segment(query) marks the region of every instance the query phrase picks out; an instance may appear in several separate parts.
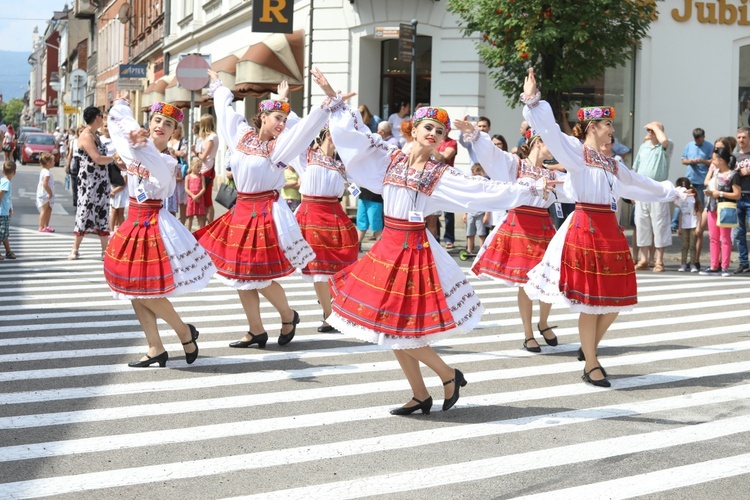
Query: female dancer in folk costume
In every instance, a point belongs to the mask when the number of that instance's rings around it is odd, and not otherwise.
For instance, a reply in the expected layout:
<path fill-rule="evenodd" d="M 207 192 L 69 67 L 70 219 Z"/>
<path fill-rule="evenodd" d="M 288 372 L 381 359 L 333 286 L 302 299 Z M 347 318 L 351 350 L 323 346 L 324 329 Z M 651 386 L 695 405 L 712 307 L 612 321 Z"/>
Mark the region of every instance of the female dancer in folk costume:
<path fill-rule="evenodd" d="M 295 213 L 303 236 L 316 254 L 315 260 L 309 263 L 302 271 L 303 278 L 314 281 L 315 291 L 324 313 L 324 321 L 317 331 L 324 333 L 335 331 L 325 320 L 331 313 L 331 298 L 328 278 L 355 262 L 358 256 L 358 234 L 356 228 L 344 211 L 338 198 L 342 195 L 345 189 L 346 173 L 344 164 L 335 158 L 335 150 L 328 126 L 326 125 L 315 140 L 315 145 L 302 154 L 293 166 L 301 174 L 301 186 L 302 202 Z"/>
<path fill-rule="evenodd" d="M 569 305 L 572 311 L 580 313 L 578 326 L 581 344 L 579 359 L 586 362 L 582 377 L 585 381 L 601 387 L 609 387 L 610 383 L 597 358 L 597 346 L 620 311 L 630 310 L 637 302 L 636 278 L 630 250 L 622 228 L 615 218 L 616 202 L 621 197 L 642 201 L 670 201 L 686 197 L 684 189 L 677 190 L 667 181 L 659 183 L 629 170 L 616 160 L 601 153 L 601 146 L 612 139 L 613 133 L 614 108 L 582 108 L 578 115 L 580 122 L 573 131 L 575 138 L 563 134 L 555 122 L 550 106 L 540 99 L 533 70 L 529 69 L 521 99 L 525 104 L 524 117 L 540 135 L 554 156 L 568 170 L 565 189 L 577 201 L 576 208 L 552 239 L 541 263 L 530 271 L 525 290 L 530 299 L 538 299 L 545 302 Z"/>
<path fill-rule="evenodd" d="M 530 204 L 512 209 L 502 224 L 498 225 L 482 247 L 472 266 L 472 272 L 478 277 L 488 277 L 518 288 L 518 306 L 524 329 L 523 347 L 530 352 L 538 353 L 542 351 L 534 336 L 532 321 L 533 304 L 524 290 L 528 272 L 541 261 L 545 251 L 555 233 L 555 227 L 547 210 L 555 201 L 573 201 L 565 199 L 563 189 L 558 189 L 554 196 L 547 199 L 535 198 Z M 504 151 L 495 146 L 488 135 L 477 131 L 470 122 L 455 120 L 455 125 L 472 144 L 477 158 L 492 180 L 515 182 L 525 185 L 531 185 L 541 178 L 564 180 L 565 173 L 546 168 L 543 162 L 552 158 L 552 154 L 537 133 L 530 128 L 526 131 L 526 143 L 521 146 L 522 157 Z M 555 327 L 547 324 L 551 303 L 540 302 L 540 314 L 537 329 L 548 345 L 557 346 L 559 341 L 552 331 Z"/>
<path fill-rule="evenodd" d="M 254 344 L 264 348 L 268 339 L 261 318 L 259 292 L 267 299 L 281 315 L 282 327 L 278 340 L 279 345 L 287 345 L 294 337 L 299 318 L 298 313 L 290 308 L 283 288 L 274 280 L 290 274 L 297 268 L 303 269 L 315 258 L 315 254 L 303 237 L 294 215 L 283 201 L 279 203 L 279 190 L 284 184 L 284 171 L 288 163 L 306 150 L 326 121 L 328 113 L 322 106 L 314 108 L 308 116 L 300 120 L 291 110 L 287 101 L 263 100 L 259 106 L 259 112 L 254 119 L 255 129 L 231 107 L 233 96 L 230 90 L 222 86 L 215 73 L 211 72 L 213 93 L 219 133 L 233 149 L 229 161 L 238 194 L 236 206 L 195 234 L 218 268 L 217 274 L 223 282 L 237 290 L 249 324 L 249 332 L 239 341 L 231 343 L 229 347 L 246 348 Z M 279 94 L 284 100 L 289 88 L 285 81 L 279 85 Z"/>
<path fill-rule="evenodd" d="M 130 300 L 150 346 L 147 355 L 139 361 L 128 363 L 132 367 L 144 367 L 154 363 L 165 366 L 169 356 L 162 343 L 157 326 L 157 318 L 161 318 L 171 326 L 184 346 L 187 364 L 193 363 L 198 355 L 198 332 L 194 326 L 183 322 L 167 297 L 176 296 L 205 288 L 216 270 L 211 260 L 190 232 L 163 208 L 162 201 L 174 191 L 176 161 L 167 151 L 167 144 L 176 125 L 182 121 L 183 113 L 172 105 L 160 102 L 152 104 L 149 131 L 143 130 L 133 116 L 127 101 L 119 99 L 110 111 L 108 121 L 110 133 L 117 153 L 127 167 L 126 178 L 130 201 L 127 219 L 118 228 L 107 247 L 104 260 L 105 277 L 116 298 Z"/>
<path fill-rule="evenodd" d="M 347 106 L 337 105 L 331 115 L 330 128 L 334 143 L 346 166 L 348 176 L 367 189 L 384 195 L 385 229 L 380 240 L 359 261 L 332 277 L 333 312 L 328 321 L 332 326 L 363 340 L 391 347 L 412 389 L 413 399 L 391 413 L 397 415 L 410 414 L 418 410 L 428 415 L 433 404 L 420 370 L 420 361 L 437 373 L 445 387 L 444 411 L 452 407 L 459 398 L 459 389 L 467 383 L 462 372 L 449 366 L 429 345 L 451 335 L 470 332 L 479 323 L 483 307 L 458 265 L 425 229 L 424 216 L 440 210 L 454 211 L 503 209 L 530 203 L 537 192 L 544 193 L 555 184 L 542 179 L 531 187 L 466 176 L 456 169 L 432 159 L 432 154 L 449 127 L 449 115 L 440 108 L 424 107 L 415 112 L 413 129 L 414 145 L 408 156 L 365 128 L 358 113 Z M 331 99 L 336 95 L 320 71 L 314 70 L 313 75 L 318 84 Z"/>

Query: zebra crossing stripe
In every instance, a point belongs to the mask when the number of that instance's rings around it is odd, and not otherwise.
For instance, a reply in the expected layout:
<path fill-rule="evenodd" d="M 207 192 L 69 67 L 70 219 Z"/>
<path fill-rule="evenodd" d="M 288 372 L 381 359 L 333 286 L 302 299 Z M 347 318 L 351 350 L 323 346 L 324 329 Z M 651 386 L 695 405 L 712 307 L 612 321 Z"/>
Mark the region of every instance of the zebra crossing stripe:
<path fill-rule="evenodd" d="M 681 488 L 685 488 L 712 481 L 743 475 L 750 473 L 750 454 L 740 455 L 706 461 L 632 476 L 537 494 L 519 497 L 515 500 L 579 500 L 583 498 L 606 498 L 612 500 L 624 499 Z"/>
<path fill-rule="evenodd" d="M 0 447 L 0 462 L 7 462 L 65 455 L 99 452 L 158 445 L 189 442 L 294 429 L 318 427 L 323 421 L 327 425 L 388 418 L 395 418 L 386 411 L 392 406 L 378 406 L 369 408 L 284 417 L 184 428 L 88 438 Z M 516 422 L 518 432 L 543 429 L 553 426 L 578 424 L 605 418 L 621 418 L 634 415 L 689 408 L 699 406 L 742 400 L 750 398 L 750 384 L 685 395 L 656 399 L 643 402 L 619 404 L 609 406 L 567 411 L 512 420 L 506 423 Z M 508 404 L 506 392 L 467 398 L 469 406 L 494 406 L 500 404 Z M 635 387 L 643 387 L 651 382 L 660 383 L 657 378 L 666 376 L 673 380 L 676 375 L 661 374 L 644 377 L 632 377 Z M 567 397 L 584 393 L 581 383 L 563 387 L 563 392 Z M 714 376 L 713 367 L 707 367 L 699 377 Z M 732 368 L 736 374 L 741 367 L 747 368 L 750 363 L 739 363 Z M 493 424 L 503 423 L 507 421 L 498 421 Z M 728 373 L 722 368 L 722 374 Z"/>
<path fill-rule="evenodd" d="M 376 476 L 263 493 L 233 498 L 252 499 L 329 498 L 350 499 L 412 491 L 416 483 L 434 487 L 492 478 L 518 473 L 609 458 L 707 441 L 750 431 L 750 416 L 741 416 L 721 420 L 679 427 L 667 430 L 620 437 L 518 454 Z M 415 436 L 417 440 L 404 436 L 402 446 L 428 444 L 418 439 L 428 439 L 427 436 Z M 380 445 L 385 448 L 386 442 Z"/>
<path fill-rule="evenodd" d="M 480 437 L 492 436 L 566 424 L 564 419 L 525 417 L 520 419 L 454 426 L 344 441 L 221 457 L 29 480 L 0 484 L 0 497 L 32 497 L 63 494 L 159 482 L 209 476 L 259 468 L 266 468 L 419 447 Z M 750 432 L 750 416 L 740 416 L 665 430 L 588 442 L 537 451 L 383 475 L 258 494 L 242 498 L 359 498 L 365 496 L 383 495 L 413 490 L 414 484 L 447 485 L 496 477 L 543 468 L 567 465 L 695 443 Z M 569 417 L 592 418 L 591 409 L 566 412 Z M 631 403 L 623 417 L 639 414 L 638 408 L 645 403 Z M 609 413 L 597 413 L 601 419 Z"/>

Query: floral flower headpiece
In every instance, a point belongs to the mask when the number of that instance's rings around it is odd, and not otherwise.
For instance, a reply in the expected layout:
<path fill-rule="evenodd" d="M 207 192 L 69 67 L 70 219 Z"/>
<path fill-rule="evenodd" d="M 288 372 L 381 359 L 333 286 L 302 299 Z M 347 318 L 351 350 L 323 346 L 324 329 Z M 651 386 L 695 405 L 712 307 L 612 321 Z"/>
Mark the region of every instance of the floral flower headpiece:
<path fill-rule="evenodd" d="M 258 108 L 259 112 L 264 113 L 276 112 L 280 112 L 288 115 L 291 111 L 290 104 L 284 101 L 277 101 L 268 99 L 260 102 Z"/>
<path fill-rule="evenodd" d="M 150 109 L 152 113 L 157 113 L 167 117 L 173 119 L 178 123 L 182 123 L 184 115 L 182 111 L 178 108 L 170 104 L 163 102 L 156 102 L 152 104 Z"/>
<path fill-rule="evenodd" d="M 526 139 L 527 143 L 531 143 L 532 139 L 540 137 L 539 133 L 535 130 L 530 127 L 529 127 L 525 133 L 524 135 Z"/>
<path fill-rule="evenodd" d="M 413 125 L 415 129 L 420 122 L 425 119 L 435 121 L 443 125 L 448 131 L 451 127 L 450 120 L 448 113 L 442 108 L 430 107 L 423 107 L 416 110 L 413 117 Z"/>
<path fill-rule="evenodd" d="M 615 109 L 612 107 L 606 106 L 604 107 L 591 107 L 581 108 L 578 110 L 577 117 L 579 121 L 594 120 L 598 120 L 609 119 L 614 120 L 615 116 Z"/>

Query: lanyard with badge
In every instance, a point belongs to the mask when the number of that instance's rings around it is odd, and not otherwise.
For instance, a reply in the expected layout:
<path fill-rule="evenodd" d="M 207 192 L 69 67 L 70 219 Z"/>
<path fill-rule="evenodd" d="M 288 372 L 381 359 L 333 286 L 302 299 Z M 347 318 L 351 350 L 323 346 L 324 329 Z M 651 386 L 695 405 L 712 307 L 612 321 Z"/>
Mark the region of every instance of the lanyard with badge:
<path fill-rule="evenodd" d="M 413 210 L 410 210 L 408 216 L 408 222 L 424 222 L 424 217 L 423 212 L 417 210 L 417 200 L 419 195 L 419 191 L 426 166 L 426 162 L 425 164 L 420 172 L 419 178 L 417 180 L 417 184 L 413 202 Z M 408 189 L 408 181 L 409 169 L 411 169 L 411 156 L 407 164 L 407 168 L 405 174 L 405 188 Z"/>

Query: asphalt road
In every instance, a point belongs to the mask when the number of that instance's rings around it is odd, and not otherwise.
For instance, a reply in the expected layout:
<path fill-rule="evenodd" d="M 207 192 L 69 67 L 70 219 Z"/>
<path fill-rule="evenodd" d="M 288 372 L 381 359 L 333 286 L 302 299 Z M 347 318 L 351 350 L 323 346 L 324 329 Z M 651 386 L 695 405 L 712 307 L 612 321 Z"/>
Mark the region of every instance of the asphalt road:
<path fill-rule="evenodd" d="M 614 386 L 609 390 L 587 386 L 580 379 L 576 314 L 554 307 L 551 318 L 561 343 L 538 354 L 524 352 L 514 290 L 492 282 L 470 279 L 487 310 L 479 330 L 441 342 L 437 348 L 449 363 L 461 369 L 469 382 L 455 408 L 441 413 L 442 385 L 430 370 L 424 369 L 435 403 L 430 416 L 392 417 L 387 411 L 406 402 L 411 395 L 391 352 L 342 335 L 316 333 L 321 317 L 312 287 L 295 276 L 280 280 L 302 320 L 295 340 L 283 349 L 274 342 L 281 320 L 265 301 L 261 309 L 271 339 L 266 349 L 234 350 L 227 346 L 247 329 L 237 295 L 215 280 L 205 291 L 173 300 L 182 317 L 199 328 L 201 357 L 188 367 L 175 334 L 161 326 L 170 357 L 167 368 L 131 369 L 125 365 L 145 352 L 145 340 L 128 302 L 113 300 L 102 276 L 97 240 L 85 238 L 80 261 L 65 260 L 72 241 L 72 215 L 54 214 L 55 234 L 37 234 L 35 209 L 26 184 L 35 186 L 38 167 L 25 166 L 16 179 L 12 243 L 19 260 L 0 262 L 0 498 L 127 498 L 147 496 L 166 498 L 504 498 L 742 498 L 750 488 L 750 326 L 747 307 L 750 277 L 709 277 L 673 272 L 639 272 L 639 306 L 618 318 L 601 347 L 601 359 Z M 71 198 L 60 197 L 60 207 L 67 209 Z"/>

